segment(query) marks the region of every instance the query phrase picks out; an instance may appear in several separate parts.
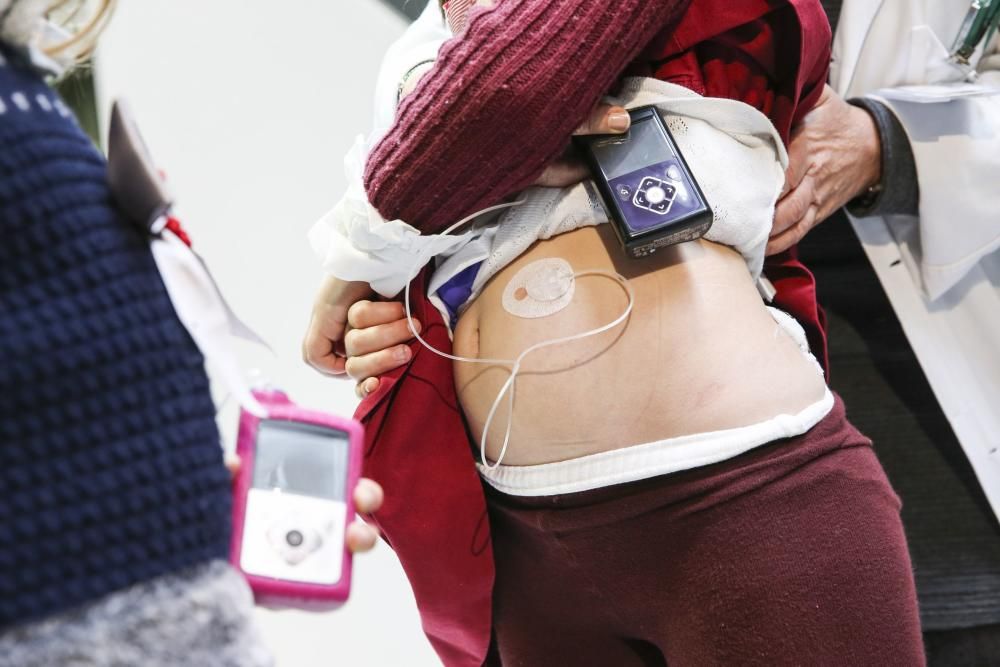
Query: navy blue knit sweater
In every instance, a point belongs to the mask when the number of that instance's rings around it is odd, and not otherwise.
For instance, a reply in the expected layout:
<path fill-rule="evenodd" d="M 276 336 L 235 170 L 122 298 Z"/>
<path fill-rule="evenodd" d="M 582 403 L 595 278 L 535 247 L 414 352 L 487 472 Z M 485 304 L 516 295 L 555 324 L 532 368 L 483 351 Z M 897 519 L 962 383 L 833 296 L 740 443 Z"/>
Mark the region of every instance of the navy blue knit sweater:
<path fill-rule="evenodd" d="M 115 210 L 105 179 L 106 163 L 75 123 L 68 109 L 36 74 L 12 65 L 11 55 L 0 50 L 0 627 L 49 615 L 144 580 L 227 555 L 231 499 L 201 355 L 174 312 L 143 236 Z"/>

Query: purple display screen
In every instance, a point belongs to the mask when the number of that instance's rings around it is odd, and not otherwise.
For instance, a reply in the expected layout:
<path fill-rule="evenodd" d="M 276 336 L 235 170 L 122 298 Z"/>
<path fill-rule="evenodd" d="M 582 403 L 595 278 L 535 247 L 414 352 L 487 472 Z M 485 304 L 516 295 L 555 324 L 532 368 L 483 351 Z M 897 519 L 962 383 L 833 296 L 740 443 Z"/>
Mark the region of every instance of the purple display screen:
<path fill-rule="evenodd" d="M 707 208 L 674 146 L 658 122 L 650 118 L 634 122 L 629 134 L 622 137 L 612 137 L 593 144 L 592 150 L 615 198 L 629 232 L 636 235 L 688 219 L 691 215 Z"/>

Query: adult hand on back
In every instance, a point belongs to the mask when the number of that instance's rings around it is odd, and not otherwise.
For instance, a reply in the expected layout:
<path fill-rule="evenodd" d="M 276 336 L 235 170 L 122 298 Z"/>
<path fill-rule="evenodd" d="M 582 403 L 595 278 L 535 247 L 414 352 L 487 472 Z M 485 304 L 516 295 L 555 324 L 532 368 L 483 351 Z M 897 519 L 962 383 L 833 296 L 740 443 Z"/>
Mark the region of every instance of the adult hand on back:
<path fill-rule="evenodd" d="M 867 111 L 847 103 L 827 85 L 817 104 L 793 130 L 788 152 L 789 160 L 784 191 L 776 206 L 774 223 L 766 250 L 768 255 L 780 252 L 796 244 L 815 226 L 880 180 L 881 174 L 881 151 L 877 127 Z"/>

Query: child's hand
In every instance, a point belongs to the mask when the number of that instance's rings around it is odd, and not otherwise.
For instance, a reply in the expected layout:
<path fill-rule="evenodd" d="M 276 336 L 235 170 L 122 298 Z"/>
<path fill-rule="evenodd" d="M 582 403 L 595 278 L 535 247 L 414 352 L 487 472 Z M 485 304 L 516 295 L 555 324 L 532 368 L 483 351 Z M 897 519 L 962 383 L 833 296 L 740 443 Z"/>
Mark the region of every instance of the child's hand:
<path fill-rule="evenodd" d="M 343 281 L 329 276 L 322 284 L 315 300 L 311 318 L 302 346 L 303 360 L 322 374 L 341 375 L 345 374 L 346 354 L 344 348 L 344 341 L 347 330 L 347 311 L 353 304 L 372 295 L 372 291 L 368 283 Z"/>
<path fill-rule="evenodd" d="M 409 361 L 412 352 L 406 343 L 413 339 L 406 319 L 403 304 L 396 302 L 375 302 L 360 300 L 349 308 L 347 315 L 349 330 L 343 340 L 347 357 L 345 368 L 348 375 L 357 382 L 356 393 L 363 398 L 377 389 L 379 381 L 377 376 L 403 365 Z M 419 334 L 421 326 L 417 320 L 412 321 Z"/>

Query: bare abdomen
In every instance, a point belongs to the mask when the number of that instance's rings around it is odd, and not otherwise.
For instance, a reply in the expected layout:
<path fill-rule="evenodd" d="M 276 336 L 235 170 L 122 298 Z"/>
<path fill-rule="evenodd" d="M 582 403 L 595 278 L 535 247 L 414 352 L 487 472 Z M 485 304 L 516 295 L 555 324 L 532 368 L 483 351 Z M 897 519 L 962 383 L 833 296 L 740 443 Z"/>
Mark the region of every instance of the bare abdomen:
<path fill-rule="evenodd" d="M 517 378 L 512 436 L 503 464 L 528 465 L 564 460 L 603 451 L 677 436 L 749 425 L 785 413 L 795 413 L 822 398 L 825 388 L 823 379 L 789 336 L 779 329 L 759 298 L 742 258 L 731 249 L 704 241 L 682 244 L 643 261 L 625 258 L 607 225 L 579 230 L 539 243 L 492 279 L 483 292 L 462 316 L 455 331 L 454 352 L 463 357 L 514 359 L 531 344 L 595 328 L 620 316 L 628 301 L 622 289 L 615 281 L 599 276 L 578 277 L 573 302 L 557 314 L 537 319 L 517 318 L 501 306 L 502 290 L 521 267 L 544 257 L 562 257 L 577 271 L 592 269 L 614 270 L 628 278 L 636 299 L 629 321 L 613 330 L 590 338 L 540 350 L 527 357 Z M 460 400 L 473 433 L 478 438 L 497 394 L 509 375 L 509 368 L 457 362 L 454 369 Z M 502 404 L 491 426 L 486 449 L 492 459 L 498 454 L 507 422 L 507 402 Z"/>

